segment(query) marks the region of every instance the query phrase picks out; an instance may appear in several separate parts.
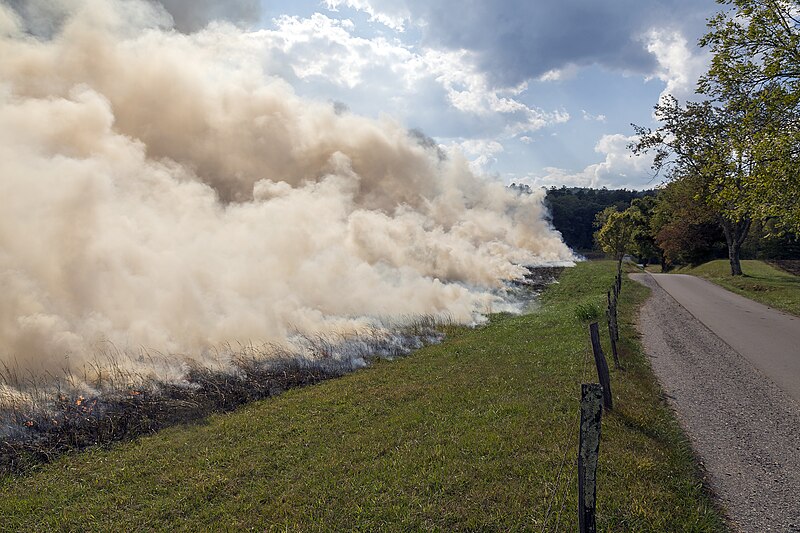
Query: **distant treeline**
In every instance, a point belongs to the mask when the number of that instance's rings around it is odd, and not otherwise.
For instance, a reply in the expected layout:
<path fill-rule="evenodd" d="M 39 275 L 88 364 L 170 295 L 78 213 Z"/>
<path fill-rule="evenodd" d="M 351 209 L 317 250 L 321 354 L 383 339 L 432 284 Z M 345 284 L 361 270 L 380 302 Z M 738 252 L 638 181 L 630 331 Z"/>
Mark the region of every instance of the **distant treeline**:
<path fill-rule="evenodd" d="M 561 188 L 552 187 L 546 191 L 545 203 L 549 210 L 553 226 L 561 233 L 566 244 L 578 253 L 586 255 L 600 252 L 594 237 L 598 228 L 595 224 L 598 213 L 609 207 L 614 207 L 619 211 L 626 211 L 635 199 L 652 198 L 640 207 L 650 206 L 644 211 L 651 211 L 658 203 L 667 204 L 666 195 L 659 196 L 659 190 L 634 191 L 625 189 L 598 189 L 562 186 Z M 709 260 L 727 257 L 728 253 L 724 233 L 718 224 L 705 220 L 695 212 L 670 213 L 668 218 L 673 220 L 666 231 L 661 232 L 660 244 L 670 250 L 664 258 L 655 242 L 650 262 L 660 262 L 666 259 L 675 265 L 686 264 L 698 264 Z M 768 222 L 757 221 L 752 226 L 742 248 L 742 257 L 748 259 L 800 259 L 800 241 L 792 232 L 776 233 Z M 511 188 L 521 193 L 531 193 L 530 186 L 512 184 Z M 678 196 L 674 201 L 684 205 L 692 203 L 689 198 Z M 651 225 L 652 213 L 646 212 L 646 225 Z M 655 226 L 651 231 L 655 236 L 660 228 Z"/>
<path fill-rule="evenodd" d="M 627 208 L 633 199 L 656 195 L 654 190 L 639 191 L 633 191 L 625 189 L 597 189 L 573 187 L 569 188 L 563 186 L 559 188 L 552 187 L 548 189 L 545 202 L 550 212 L 553 226 L 561 233 L 566 244 L 574 250 L 583 253 L 590 252 L 595 248 L 593 235 L 597 228 L 593 225 L 597 214 L 608 207 L 615 206 L 621 211 Z"/>

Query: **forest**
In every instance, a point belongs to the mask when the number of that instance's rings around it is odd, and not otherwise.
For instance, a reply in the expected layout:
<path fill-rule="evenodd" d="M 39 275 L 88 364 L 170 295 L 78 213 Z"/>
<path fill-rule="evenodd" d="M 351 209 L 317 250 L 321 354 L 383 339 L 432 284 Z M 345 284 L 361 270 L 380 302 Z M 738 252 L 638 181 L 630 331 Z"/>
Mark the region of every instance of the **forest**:
<path fill-rule="evenodd" d="M 605 211 L 625 213 L 631 220 L 632 241 L 625 246 L 625 253 L 630 253 L 641 263 L 661 263 L 666 269 L 677 266 L 697 265 L 710 260 L 727 257 L 726 239 L 722 228 L 709 213 L 704 212 L 702 203 L 682 193 L 675 182 L 656 189 L 637 191 L 622 189 L 598 189 L 574 187 L 549 188 L 545 200 L 554 228 L 561 233 L 566 244 L 583 256 L 592 257 L 602 252 L 602 245 L 597 242 L 596 233 L 608 215 Z M 800 258 L 800 240 L 795 232 L 777 231 L 775 221 L 757 220 L 752 223 L 741 249 L 741 259 L 787 260 Z M 524 191 L 525 187 L 513 186 Z"/>

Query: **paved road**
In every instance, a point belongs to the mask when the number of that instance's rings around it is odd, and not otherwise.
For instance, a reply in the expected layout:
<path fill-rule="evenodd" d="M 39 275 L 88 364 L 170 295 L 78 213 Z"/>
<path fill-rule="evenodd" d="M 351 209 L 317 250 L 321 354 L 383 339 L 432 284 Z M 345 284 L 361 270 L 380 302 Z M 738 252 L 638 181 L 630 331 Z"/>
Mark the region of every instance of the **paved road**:
<path fill-rule="evenodd" d="M 643 337 L 643 344 L 668 401 L 689 437 L 710 485 L 720 503 L 726 510 L 734 530 L 745 532 L 800 532 L 800 402 L 797 398 L 799 379 L 797 360 L 800 355 L 800 320 L 746 300 L 696 278 L 675 275 L 657 276 L 639 274 L 630 276 L 650 287 L 653 293 L 641 310 L 638 325 Z"/>
<path fill-rule="evenodd" d="M 706 280 L 689 275 L 667 274 L 656 274 L 652 276 L 659 285 L 696 318 L 774 382 L 785 392 L 800 403 L 800 318 L 786 314 L 728 291 Z"/>

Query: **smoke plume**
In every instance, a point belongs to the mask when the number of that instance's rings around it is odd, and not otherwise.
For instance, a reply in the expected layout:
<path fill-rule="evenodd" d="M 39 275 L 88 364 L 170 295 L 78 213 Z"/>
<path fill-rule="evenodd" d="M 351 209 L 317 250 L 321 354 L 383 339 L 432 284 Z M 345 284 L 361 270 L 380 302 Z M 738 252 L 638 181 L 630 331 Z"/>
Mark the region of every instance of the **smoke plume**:
<path fill-rule="evenodd" d="M 145 349 L 200 358 L 224 342 L 283 342 L 294 334 L 356 331 L 382 317 L 383 321 L 418 315 L 446 315 L 466 324 L 499 305 L 503 282 L 524 273 L 519 265 L 569 261 L 573 255 L 545 220 L 541 194 L 514 195 L 501 184 L 475 176 L 461 156 L 445 158 L 422 137 L 390 119 L 370 120 L 296 95 L 287 83 L 268 74 L 252 51 L 252 35 L 227 23 L 214 23 L 192 34 L 172 31 L 174 21 L 163 7 L 144 0 L 53 0 L 23 15 L 10 4 L 0 4 L 0 287 L 0 361 L 44 372 L 83 362 L 108 342 L 124 352 Z M 205 25 L 185 21 L 187 31 Z"/>

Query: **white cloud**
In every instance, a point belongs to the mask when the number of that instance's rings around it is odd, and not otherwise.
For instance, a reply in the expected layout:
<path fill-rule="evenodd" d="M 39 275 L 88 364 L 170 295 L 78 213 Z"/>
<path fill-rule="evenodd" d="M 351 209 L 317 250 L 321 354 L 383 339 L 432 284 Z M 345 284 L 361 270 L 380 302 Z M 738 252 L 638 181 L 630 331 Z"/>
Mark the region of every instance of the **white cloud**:
<path fill-rule="evenodd" d="M 487 77 L 476 65 L 472 54 L 466 50 L 448 51 L 427 49 L 418 59 L 417 65 L 408 71 L 409 77 L 413 78 L 433 75 L 445 90 L 450 103 L 460 111 L 477 115 L 502 114 L 509 119 L 506 134 L 512 136 L 541 129 L 547 125 L 566 122 L 570 117 L 566 111 L 560 110 L 549 112 L 526 105 L 516 98 L 527 89 L 527 84 L 506 88 L 498 88 L 491 86 Z"/>
<path fill-rule="evenodd" d="M 283 60 L 299 79 L 317 78 L 342 87 L 352 88 L 364 82 L 365 73 L 370 70 L 399 69 L 413 59 L 414 55 L 409 49 L 398 42 L 381 37 L 367 39 L 353 35 L 355 24 L 347 19 L 334 19 L 315 12 L 311 17 L 282 16 L 274 20 L 275 29 L 258 31 L 250 34 L 250 39 L 264 47 L 264 54 L 275 56 L 275 52 L 280 52 Z"/>
<path fill-rule="evenodd" d="M 556 82 L 565 81 L 573 78 L 577 75 L 579 68 L 573 64 L 568 64 L 568 65 L 555 69 L 551 69 L 538 77 L 537 80 L 544 82 Z"/>
<path fill-rule="evenodd" d="M 490 130 L 500 137 L 513 137 L 535 131 L 549 125 L 566 122 L 570 117 L 565 110 L 548 111 L 523 103 L 519 97 L 528 89 L 525 83 L 512 87 L 493 87 L 486 75 L 477 67 L 472 53 L 465 51 L 445 51 L 427 48 L 418 49 L 399 40 L 381 36 L 369 38 L 359 36 L 354 22 L 348 19 L 336 19 L 316 12 L 309 17 L 282 16 L 274 20 L 274 28 L 245 33 L 229 32 L 231 41 L 217 44 L 228 48 L 231 54 L 238 54 L 236 41 L 245 40 L 248 51 L 259 50 L 268 71 L 277 75 L 295 77 L 304 82 L 306 91 L 330 100 L 333 86 L 341 95 L 383 93 L 391 107 L 381 110 L 405 119 L 415 112 L 413 101 L 442 99 L 451 107 L 439 110 L 443 115 L 456 113 L 468 118 L 482 130 L 481 135 L 485 137 Z M 332 8 L 342 3 L 330 2 Z"/>
<path fill-rule="evenodd" d="M 497 162 L 497 155 L 503 153 L 505 150 L 502 144 L 495 140 L 491 139 L 469 139 L 450 143 L 444 147 L 448 152 L 452 153 L 457 151 L 464 155 L 469 160 L 472 171 L 478 174 L 486 174 L 490 169 L 493 164 Z"/>
<path fill-rule="evenodd" d="M 343 6 L 369 14 L 370 20 L 380 23 L 397 32 L 404 32 L 406 24 L 410 16 L 406 8 L 400 7 L 395 10 L 376 10 L 369 0 L 324 0 L 325 6 L 332 11 L 338 11 L 339 6 Z"/>
<path fill-rule="evenodd" d="M 585 110 L 581 110 L 582 114 L 583 120 L 588 121 L 594 121 L 606 123 L 607 119 L 606 115 L 602 114 L 594 115 L 590 113 Z"/>
<path fill-rule="evenodd" d="M 380 15 L 390 18 L 392 24 L 417 29 L 427 44 L 449 50 L 468 49 L 478 57 L 477 62 L 490 79 L 502 85 L 515 85 L 525 80 L 560 81 L 573 75 L 579 69 L 595 65 L 605 69 L 642 75 L 652 74 L 658 65 L 646 39 L 642 39 L 642 32 L 652 28 L 666 28 L 679 31 L 693 40 L 705 32 L 705 20 L 715 12 L 715 3 L 692 0 L 667 0 L 656 2 L 643 2 L 635 0 L 617 0 L 613 2 L 589 2 L 581 0 L 507 0 L 502 2 L 483 0 L 467 2 L 446 0 L 325 0 L 326 5 L 350 7 L 366 13 L 373 19 Z"/>
<path fill-rule="evenodd" d="M 695 91 L 698 78 L 707 70 L 711 57 L 709 53 L 696 47 L 690 47 L 686 39 L 680 32 L 657 30 L 653 29 L 645 35 L 646 49 L 655 56 L 658 64 L 656 71 L 650 79 L 654 77 L 666 83 L 666 87 L 662 93 L 662 97 L 670 94 L 683 101 L 695 98 Z"/>
<path fill-rule="evenodd" d="M 603 161 L 590 165 L 578 172 L 571 172 L 565 169 L 552 167 L 543 168 L 543 174 L 535 175 L 529 175 L 515 180 L 519 183 L 524 183 L 534 187 L 545 187 L 565 185 L 569 186 L 598 188 L 603 187 L 641 189 L 654 187 L 656 183 L 651 179 L 653 173 L 650 169 L 652 158 L 633 156 L 628 146 L 636 137 L 619 134 L 608 134 L 601 137 L 595 147 L 595 151 L 605 157 Z"/>

